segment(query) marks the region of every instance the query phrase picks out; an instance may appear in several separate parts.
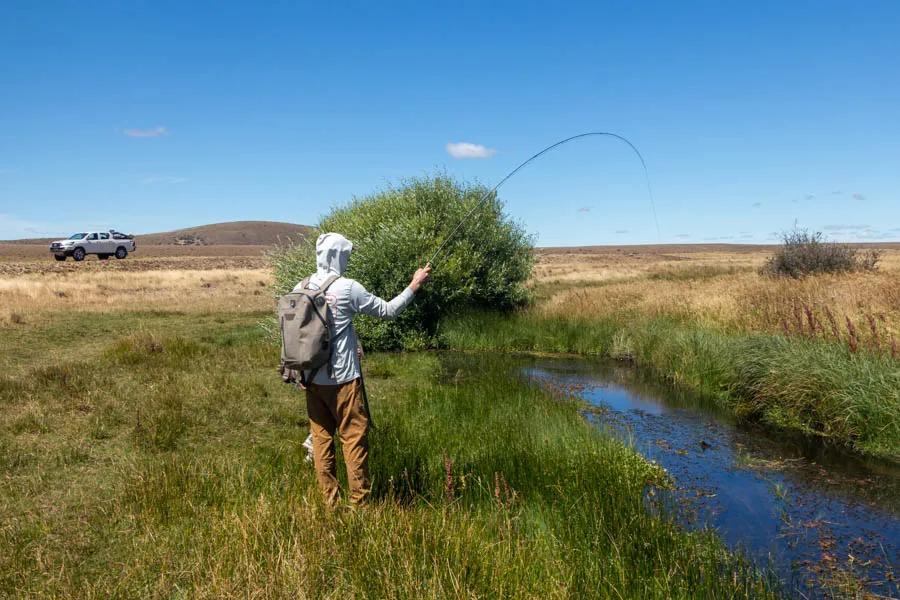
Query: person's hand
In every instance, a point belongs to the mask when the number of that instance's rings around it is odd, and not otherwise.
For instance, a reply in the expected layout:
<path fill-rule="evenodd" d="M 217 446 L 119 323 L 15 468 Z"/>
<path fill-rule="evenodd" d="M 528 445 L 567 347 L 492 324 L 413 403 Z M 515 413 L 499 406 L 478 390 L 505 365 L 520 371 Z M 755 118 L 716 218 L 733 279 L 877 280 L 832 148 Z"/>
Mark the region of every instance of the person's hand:
<path fill-rule="evenodd" d="M 417 292 L 420 287 L 429 279 L 432 269 L 432 268 L 429 262 L 425 267 L 417 269 L 413 276 L 409 286 L 413 292 Z"/>

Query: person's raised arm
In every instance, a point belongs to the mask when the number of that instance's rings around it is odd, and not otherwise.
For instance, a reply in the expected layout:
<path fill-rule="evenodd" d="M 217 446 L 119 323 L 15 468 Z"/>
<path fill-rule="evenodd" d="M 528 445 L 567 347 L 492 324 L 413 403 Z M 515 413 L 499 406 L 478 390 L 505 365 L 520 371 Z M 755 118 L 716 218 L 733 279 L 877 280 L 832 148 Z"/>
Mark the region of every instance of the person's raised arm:
<path fill-rule="evenodd" d="M 370 293 L 359 282 L 354 282 L 351 288 L 351 304 L 355 312 L 359 312 L 371 316 L 384 319 L 394 319 L 412 300 L 414 295 L 429 278 L 432 270 L 430 264 L 417 270 L 413 276 L 409 285 L 398 295 L 390 301 L 386 301 Z"/>

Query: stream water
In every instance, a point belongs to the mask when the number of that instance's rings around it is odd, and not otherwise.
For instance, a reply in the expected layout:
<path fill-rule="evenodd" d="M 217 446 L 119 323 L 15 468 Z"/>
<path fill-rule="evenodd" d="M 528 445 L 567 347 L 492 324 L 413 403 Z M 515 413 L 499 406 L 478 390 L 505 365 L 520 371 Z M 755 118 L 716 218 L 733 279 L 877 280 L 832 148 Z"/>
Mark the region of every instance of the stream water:
<path fill-rule="evenodd" d="M 855 581 L 865 592 L 882 597 L 900 597 L 895 568 L 900 558 L 900 468 L 896 465 L 861 458 L 825 445 L 822 441 L 735 423 L 730 417 L 697 400 L 643 380 L 629 367 L 569 359 L 524 358 L 522 372 L 537 383 L 557 387 L 588 402 L 585 415 L 590 421 L 624 439 L 645 456 L 663 466 L 675 481 L 675 491 L 666 494 L 662 501 L 686 528 L 713 528 L 729 547 L 743 552 L 761 566 L 773 569 L 794 597 L 826 597 L 839 581 Z M 648 497 L 648 508 L 660 507 L 660 496 Z"/>

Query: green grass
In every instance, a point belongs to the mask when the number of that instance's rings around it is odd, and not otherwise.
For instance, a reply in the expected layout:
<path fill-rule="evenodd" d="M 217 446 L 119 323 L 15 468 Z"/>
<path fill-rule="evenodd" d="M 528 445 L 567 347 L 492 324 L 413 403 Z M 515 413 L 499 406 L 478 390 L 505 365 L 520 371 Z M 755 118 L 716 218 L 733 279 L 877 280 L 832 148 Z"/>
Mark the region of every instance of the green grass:
<path fill-rule="evenodd" d="M 206 338 L 224 330 L 230 331 L 235 326 L 250 324 L 248 317 L 262 318 L 270 316 L 270 312 L 251 315 L 244 313 L 186 313 L 174 311 L 146 311 L 95 313 L 73 311 L 54 313 L 51 318 L 46 318 L 24 325 L 9 325 L 0 327 L 0 344 L 4 350 L 0 354 L 0 372 L 9 373 L 37 364 L 56 364 L 93 358 L 126 332 L 163 331 L 175 332 L 184 337 Z"/>
<path fill-rule="evenodd" d="M 211 322 L 202 335 L 196 323 L 167 314 L 143 318 L 141 331 L 116 335 L 88 358 L 18 360 L 20 367 L 0 379 L 0 470 L 0 596 L 105 598 L 114 597 L 327 597 L 754 598 L 775 595 L 766 579 L 733 555 L 710 533 L 688 533 L 647 512 L 642 494 L 648 484 L 664 485 L 664 475 L 632 450 L 592 428 L 578 414 L 577 407 L 513 378 L 503 359 L 455 365 L 435 354 L 371 355 L 366 366 L 377 428 L 371 437 L 374 503 L 360 510 L 325 511 L 300 445 L 308 430 L 300 395 L 276 377 L 277 349 L 267 343 L 253 316 Z"/>
<path fill-rule="evenodd" d="M 713 401 L 739 417 L 758 420 L 777 427 L 824 437 L 864 454 L 900 461 L 900 361 L 865 353 L 851 354 L 845 345 L 771 334 L 734 332 L 700 326 L 681 319 L 637 316 L 612 318 L 542 317 L 528 311 L 509 316 L 484 314 L 470 315 L 444 324 L 442 342 L 450 348 L 472 351 L 528 351 L 577 353 L 631 361 L 657 377 Z"/>

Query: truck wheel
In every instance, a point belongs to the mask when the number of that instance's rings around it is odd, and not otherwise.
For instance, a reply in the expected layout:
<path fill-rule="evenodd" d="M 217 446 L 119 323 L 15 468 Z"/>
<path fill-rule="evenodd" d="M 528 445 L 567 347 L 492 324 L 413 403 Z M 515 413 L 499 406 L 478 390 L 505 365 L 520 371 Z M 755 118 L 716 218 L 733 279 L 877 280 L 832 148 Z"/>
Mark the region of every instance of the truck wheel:
<path fill-rule="evenodd" d="M 73 250 L 72 256 L 75 261 L 83 261 L 86 255 L 85 250 L 80 247 Z"/>
<path fill-rule="evenodd" d="M 65 261 L 67 257 L 63 254 L 62 255 L 56 254 L 55 253 L 54 257 L 56 261 L 61 261 L 59 262 Z"/>
<path fill-rule="evenodd" d="M 98 254 L 98 259 L 101 260 L 108 260 L 110 256 L 109 254 Z"/>
<path fill-rule="evenodd" d="M 127 250 L 123 247 L 121 246 L 116 249 L 115 256 L 118 259 L 125 259 L 128 254 Z"/>

